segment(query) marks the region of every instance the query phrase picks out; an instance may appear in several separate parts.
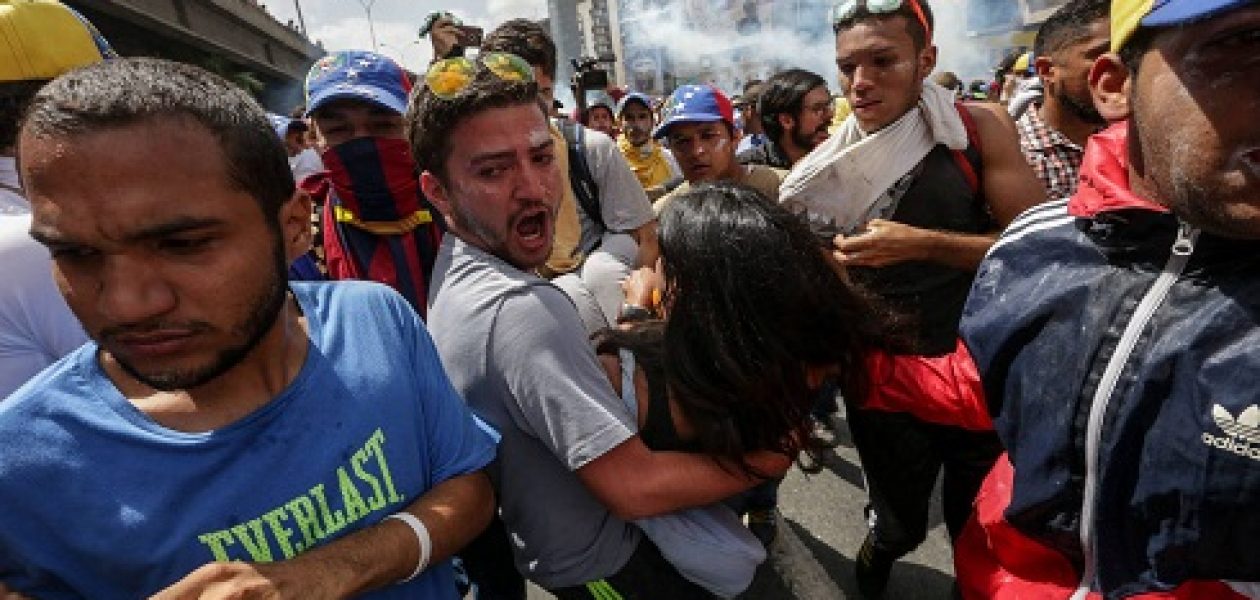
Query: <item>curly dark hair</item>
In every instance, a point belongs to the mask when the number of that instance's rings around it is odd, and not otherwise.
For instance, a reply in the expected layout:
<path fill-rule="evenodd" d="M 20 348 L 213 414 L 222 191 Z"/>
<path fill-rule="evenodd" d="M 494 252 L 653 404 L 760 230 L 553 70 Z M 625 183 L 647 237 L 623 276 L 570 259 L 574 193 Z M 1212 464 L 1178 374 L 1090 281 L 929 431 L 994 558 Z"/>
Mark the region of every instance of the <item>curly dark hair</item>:
<path fill-rule="evenodd" d="M 428 171 L 447 183 L 446 161 L 450 152 L 452 137 L 451 133 L 463 121 L 486 110 L 530 104 L 538 107 L 545 117 L 548 113 L 539 103 L 536 84 L 532 82 L 504 80 L 493 74 L 478 61 L 476 74 L 467 88 L 451 99 L 438 98 L 425 86 L 416 88 L 411 97 L 405 118 L 408 138 L 415 161 L 421 171 Z"/>
<path fill-rule="evenodd" d="M 557 53 L 555 44 L 549 33 L 540 23 L 526 19 L 520 18 L 506 21 L 487 35 L 483 41 L 481 48 L 481 53 L 494 52 L 505 52 L 519 56 L 532 66 L 539 67 L 546 76 L 554 78 L 557 66 Z"/>
<path fill-rule="evenodd" d="M 674 199 L 660 214 L 659 240 L 667 287 L 664 302 L 669 314 L 663 325 L 647 323 L 626 333 L 612 333 L 616 340 L 637 351 L 658 344 L 658 354 L 646 354 L 663 367 L 671 397 L 697 433 L 696 442 L 703 452 L 733 461 L 750 474 L 759 475 L 742 457 L 755 449 L 795 453 L 791 439 L 807 440 L 810 432 L 809 416 L 816 394 L 806 380 L 809 367 L 839 367 L 838 385 L 846 398 L 861 401 L 870 386 L 864 359 L 872 349 L 903 350 L 891 331 L 892 316 L 881 312 L 868 294 L 849 282 L 843 270 L 800 218 L 750 188 L 725 183 L 696 187 Z"/>

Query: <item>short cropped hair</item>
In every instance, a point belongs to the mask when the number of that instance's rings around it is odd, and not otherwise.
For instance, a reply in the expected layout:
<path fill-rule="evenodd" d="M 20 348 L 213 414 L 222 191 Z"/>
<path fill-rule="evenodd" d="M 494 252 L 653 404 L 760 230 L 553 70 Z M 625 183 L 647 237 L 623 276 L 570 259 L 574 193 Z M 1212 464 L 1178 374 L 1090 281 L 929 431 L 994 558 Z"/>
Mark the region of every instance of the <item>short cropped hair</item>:
<path fill-rule="evenodd" d="M 788 114 L 796 118 L 801 111 L 804 97 L 818 87 L 826 88 L 827 81 L 817 74 L 803 69 L 790 69 L 773 75 L 766 83 L 757 99 L 756 106 L 764 131 L 770 139 L 777 142 L 785 131 L 777 117 L 782 114 Z"/>
<path fill-rule="evenodd" d="M 931 42 L 928 32 L 920 21 L 914 10 L 910 0 L 906 0 L 897 10 L 887 13 L 875 13 L 870 11 L 864 3 L 859 6 L 852 16 L 833 23 L 833 30 L 837 35 L 843 31 L 852 28 L 862 22 L 887 19 L 896 16 L 903 16 L 907 23 L 907 30 L 917 50 L 925 49 Z M 929 28 L 935 30 L 936 26 L 933 12 L 927 0 L 916 0 L 920 7 Z"/>
<path fill-rule="evenodd" d="M 557 66 L 557 53 L 555 44 L 549 33 L 540 23 L 526 19 L 520 18 L 507 21 L 488 34 L 482 42 L 481 52 L 505 52 L 519 56 L 532 66 L 538 67 L 549 77 L 554 78 Z"/>
<path fill-rule="evenodd" d="M 288 164 L 287 153 L 261 106 L 245 92 L 222 78 L 195 66 L 155 58 L 122 58 L 101 62 L 71 71 L 54 80 L 36 93 L 20 131 L 29 136 L 67 139 L 169 118 L 189 118 L 207 129 L 217 140 L 223 153 L 230 184 L 256 198 L 269 225 L 278 227 L 279 209 L 295 192 L 295 183 Z"/>
<path fill-rule="evenodd" d="M 1079 42 L 1088 36 L 1090 27 L 1100 20 L 1109 19 L 1111 0 L 1072 0 L 1054 13 L 1040 26 L 1033 47 L 1034 56 L 1047 56 Z"/>
<path fill-rule="evenodd" d="M 536 107 L 544 117 L 548 114 L 537 98 L 537 83 L 505 80 L 492 73 L 479 64 L 477 72 L 468 87 L 451 99 L 438 98 L 426 86 L 417 88 L 411 97 L 405 119 L 408 138 L 414 158 L 420 170 L 431 172 L 444 182 L 449 182 L 446 170 L 446 161 L 451 149 L 453 131 L 464 121 L 487 110 L 527 105 Z"/>

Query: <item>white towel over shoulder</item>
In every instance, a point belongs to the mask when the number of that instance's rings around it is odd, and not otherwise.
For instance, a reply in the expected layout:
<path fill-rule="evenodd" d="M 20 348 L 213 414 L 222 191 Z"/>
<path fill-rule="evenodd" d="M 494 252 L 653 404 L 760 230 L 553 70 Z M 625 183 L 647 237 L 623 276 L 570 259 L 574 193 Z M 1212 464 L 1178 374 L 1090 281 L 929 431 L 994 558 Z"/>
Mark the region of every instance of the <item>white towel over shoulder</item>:
<path fill-rule="evenodd" d="M 780 202 L 796 213 L 806 213 L 811 222 L 825 222 L 842 232 L 859 229 L 870 219 L 880 200 L 892 186 L 919 164 L 937 144 L 944 144 L 952 150 L 962 150 L 968 146 L 967 131 L 954 103 L 953 93 L 930 81 L 924 83 L 919 103 L 897 121 L 872 134 L 862 133 L 854 116 L 850 115 L 835 134 L 795 165 L 780 187 Z"/>

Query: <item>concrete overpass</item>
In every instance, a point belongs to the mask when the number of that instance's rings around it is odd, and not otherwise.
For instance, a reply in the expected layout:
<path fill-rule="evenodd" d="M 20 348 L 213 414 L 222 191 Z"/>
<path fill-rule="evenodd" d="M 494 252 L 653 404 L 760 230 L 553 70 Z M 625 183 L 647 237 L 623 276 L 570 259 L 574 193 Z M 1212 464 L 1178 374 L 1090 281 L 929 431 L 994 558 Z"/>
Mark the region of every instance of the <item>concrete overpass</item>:
<path fill-rule="evenodd" d="M 301 85 L 309 66 L 325 52 L 292 26 L 278 22 L 253 0 L 62 0 L 81 12 L 96 25 L 122 56 L 157 56 L 197 64 L 250 87 L 250 78 L 263 85 L 260 90 L 254 90 L 269 109 L 286 113 L 301 100 Z"/>

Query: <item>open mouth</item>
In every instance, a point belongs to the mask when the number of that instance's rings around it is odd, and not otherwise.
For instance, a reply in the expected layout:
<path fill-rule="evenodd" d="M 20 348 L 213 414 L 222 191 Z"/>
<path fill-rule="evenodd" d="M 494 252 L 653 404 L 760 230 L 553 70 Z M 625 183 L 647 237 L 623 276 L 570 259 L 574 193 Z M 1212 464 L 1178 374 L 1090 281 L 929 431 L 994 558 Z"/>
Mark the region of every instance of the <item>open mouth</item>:
<path fill-rule="evenodd" d="M 547 244 L 548 240 L 547 232 L 548 214 L 546 210 L 541 208 L 527 211 L 516 220 L 514 230 L 517 236 L 526 247 L 537 247 Z"/>

